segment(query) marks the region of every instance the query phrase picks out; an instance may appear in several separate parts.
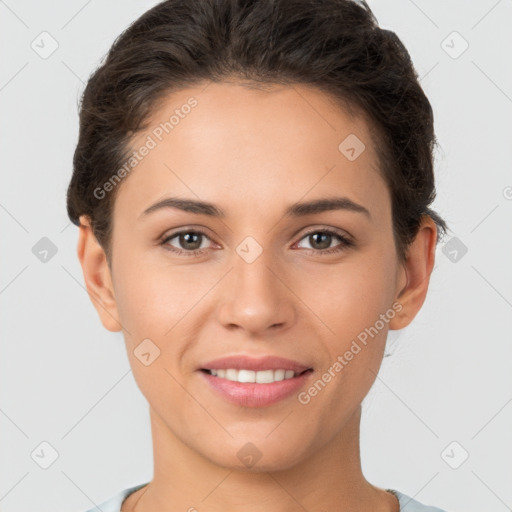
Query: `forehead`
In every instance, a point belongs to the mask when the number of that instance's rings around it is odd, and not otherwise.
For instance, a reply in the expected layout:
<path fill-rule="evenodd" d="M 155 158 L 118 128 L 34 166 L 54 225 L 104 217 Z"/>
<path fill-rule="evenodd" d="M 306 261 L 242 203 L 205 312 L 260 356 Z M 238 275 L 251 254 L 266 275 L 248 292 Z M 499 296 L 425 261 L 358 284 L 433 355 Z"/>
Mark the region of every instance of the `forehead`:
<path fill-rule="evenodd" d="M 378 170 L 379 162 L 370 128 L 363 118 L 351 115 L 328 95 L 315 88 L 295 84 L 291 86 L 276 85 L 266 86 L 264 90 L 239 84 L 221 82 L 188 88 L 169 94 L 154 109 L 145 130 L 137 134 L 131 142 L 131 150 L 140 153 L 143 146 L 151 147 L 129 173 L 116 202 L 116 210 L 130 208 L 134 213 L 143 211 L 149 203 L 170 194 L 221 202 L 231 205 L 222 209 L 239 209 L 269 208 L 274 200 L 292 202 L 338 192 L 360 202 L 369 203 L 374 210 L 389 208 L 387 190 Z"/>

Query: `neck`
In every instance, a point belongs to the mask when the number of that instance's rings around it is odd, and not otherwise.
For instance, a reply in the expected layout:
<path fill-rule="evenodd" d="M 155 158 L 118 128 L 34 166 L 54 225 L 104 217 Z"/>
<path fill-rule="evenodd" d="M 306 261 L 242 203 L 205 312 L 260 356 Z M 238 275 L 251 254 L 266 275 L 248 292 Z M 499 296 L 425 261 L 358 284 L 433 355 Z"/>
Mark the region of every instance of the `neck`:
<path fill-rule="evenodd" d="M 154 476 L 150 484 L 136 493 L 131 501 L 132 505 L 137 502 L 136 512 L 159 510 L 163 512 L 206 509 L 212 512 L 233 512 L 242 508 L 246 512 L 295 512 L 300 509 L 312 512 L 327 510 L 347 511 L 368 510 L 387 512 L 399 512 L 398 503 L 394 496 L 366 481 L 361 470 L 359 440 L 361 409 L 360 405 L 342 429 L 331 441 L 286 469 L 258 471 L 219 466 L 180 441 L 170 430 L 159 415 L 150 407 L 150 414 L 153 440 Z M 216 443 L 214 434 L 211 442 Z"/>

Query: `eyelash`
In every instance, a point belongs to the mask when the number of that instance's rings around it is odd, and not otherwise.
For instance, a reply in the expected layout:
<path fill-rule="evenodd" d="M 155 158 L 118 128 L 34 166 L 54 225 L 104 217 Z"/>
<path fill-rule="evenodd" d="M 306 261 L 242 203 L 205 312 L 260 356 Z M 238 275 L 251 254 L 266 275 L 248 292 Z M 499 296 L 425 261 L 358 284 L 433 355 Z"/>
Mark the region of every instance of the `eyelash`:
<path fill-rule="evenodd" d="M 341 244 L 334 248 L 321 250 L 307 249 L 306 250 L 319 256 L 328 255 L 341 252 L 354 245 L 354 243 L 346 237 L 331 229 L 317 229 L 305 233 L 300 240 L 302 240 L 310 235 L 319 233 L 332 235 L 340 240 Z M 204 231 L 191 229 L 177 232 L 163 238 L 160 245 L 164 246 L 164 249 L 168 250 L 179 256 L 184 255 L 188 257 L 200 256 L 206 253 L 209 249 L 200 249 L 189 251 L 175 248 L 166 244 L 173 239 L 182 234 L 192 234 L 204 236 L 209 239 L 208 235 Z"/>

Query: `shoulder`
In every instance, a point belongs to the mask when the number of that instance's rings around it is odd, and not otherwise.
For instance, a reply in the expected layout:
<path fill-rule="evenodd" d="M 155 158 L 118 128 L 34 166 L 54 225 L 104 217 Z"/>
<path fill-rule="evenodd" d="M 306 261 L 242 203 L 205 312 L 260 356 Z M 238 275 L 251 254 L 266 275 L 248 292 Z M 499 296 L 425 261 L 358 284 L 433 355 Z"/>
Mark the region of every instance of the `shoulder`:
<path fill-rule="evenodd" d="M 111 498 L 84 512 L 97 512 L 99 508 L 103 512 L 120 512 L 123 501 L 131 494 L 135 492 L 141 488 L 147 485 L 147 483 L 143 483 L 132 487 L 127 488 L 110 497 Z"/>
<path fill-rule="evenodd" d="M 385 489 L 397 497 L 400 505 L 400 512 L 447 512 L 449 511 L 432 506 L 426 505 L 420 502 L 405 494 L 393 489 Z"/>

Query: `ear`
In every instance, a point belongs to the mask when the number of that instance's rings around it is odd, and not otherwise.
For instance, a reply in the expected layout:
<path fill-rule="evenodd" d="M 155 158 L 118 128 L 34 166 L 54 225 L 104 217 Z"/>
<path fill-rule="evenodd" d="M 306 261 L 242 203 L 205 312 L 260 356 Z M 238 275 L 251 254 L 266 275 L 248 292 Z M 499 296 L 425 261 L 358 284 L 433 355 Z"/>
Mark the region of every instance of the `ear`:
<path fill-rule="evenodd" d="M 104 250 L 98 242 L 92 230 L 90 220 L 87 215 L 80 216 L 79 237 L 77 250 L 78 258 L 82 267 L 86 288 L 90 298 L 100 317 L 101 322 L 106 329 L 113 332 L 121 331 L 122 327 L 118 319 L 119 318 L 112 280 L 111 273 Z"/>
<path fill-rule="evenodd" d="M 425 300 L 428 288 L 431 273 L 434 266 L 437 237 L 437 226 L 430 216 L 423 215 L 419 230 L 413 242 L 409 245 L 405 262 L 400 266 L 397 278 L 399 292 L 394 300 L 401 304 L 402 308 L 389 323 L 392 330 L 401 329 L 409 325 L 421 308 Z"/>

